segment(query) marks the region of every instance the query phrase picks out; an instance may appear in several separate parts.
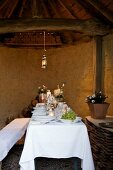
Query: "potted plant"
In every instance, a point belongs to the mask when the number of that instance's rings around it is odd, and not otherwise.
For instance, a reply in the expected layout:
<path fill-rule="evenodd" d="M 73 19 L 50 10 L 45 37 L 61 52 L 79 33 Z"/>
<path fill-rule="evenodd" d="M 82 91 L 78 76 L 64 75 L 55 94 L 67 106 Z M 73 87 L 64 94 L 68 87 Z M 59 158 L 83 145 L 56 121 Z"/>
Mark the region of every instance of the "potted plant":
<path fill-rule="evenodd" d="M 105 101 L 107 97 L 108 99 L 108 96 L 107 96 L 103 93 L 100 91 L 99 92 L 95 92 L 93 95 L 89 96 L 87 96 L 86 101 L 88 104 L 91 115 L 92 118 L 99 119 L 104 119 L 106 116 L 108 108 L 110 104 L 106 102 Z"/>

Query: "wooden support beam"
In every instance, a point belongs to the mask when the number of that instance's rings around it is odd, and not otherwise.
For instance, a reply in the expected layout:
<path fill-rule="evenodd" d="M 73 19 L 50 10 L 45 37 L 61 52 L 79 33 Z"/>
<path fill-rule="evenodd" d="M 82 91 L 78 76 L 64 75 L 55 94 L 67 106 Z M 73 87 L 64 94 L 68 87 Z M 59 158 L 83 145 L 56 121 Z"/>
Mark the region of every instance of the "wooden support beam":
<path fill-rule="evenodd" d="M 110 32 L 110 30 L 108 27 L 108 26 L 101 24 L 99 21 L 95 20 L 83 20 L 65 19 L 43 19 L 34 18 L 30 19 L 21 19 L 13 20 L 9 19 L 0 20 L 0 33 L 18 32 L 30 31 L 37 30 L 42 30 L 57 31 L 61 31 L 68 30 L 73 31 L 73 30 L 84 33 L 88 35 L 94 36 L 95 35 L 104 35 Z"/>
<path fill-rule="evenodd" d="M 94 39 L 94 46 L 93 55 L 94 61 L 93 59 L 94 63 L 94 79 L 95 83 L 93 84 L 95 84 L 94 91 L 103 91 L 104 86 L 103 83 L 103 65 L 102 50 L 102 37 L 100 36 L 96 36 Z"/>

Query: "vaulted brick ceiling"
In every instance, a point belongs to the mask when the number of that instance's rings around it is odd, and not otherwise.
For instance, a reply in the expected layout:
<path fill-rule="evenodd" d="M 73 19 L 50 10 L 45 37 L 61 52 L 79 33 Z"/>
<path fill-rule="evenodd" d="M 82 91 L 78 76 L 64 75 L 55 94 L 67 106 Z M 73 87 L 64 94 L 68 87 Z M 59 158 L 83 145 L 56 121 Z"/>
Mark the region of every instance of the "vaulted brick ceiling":
<path fill-rule="evenodd" d="M 56 38 L 59 45 L 63 43 L 72 43 L 84 38 L 87 40 L 94 36 L 98 35 L 102 36 L 112 32 L 113 24 L 113 0 L 100 0 L 98 1 L 92 0 L 39 0 L 0 0 L 0 23 L 1 43 L 6 42 L 6 39 L 3 37 L 10 37 L 10 42 L 15 41 L 15 36 L 22 37 L 27 37 L 30 42 L 30 35 L 32 38 L 36 35 L 39 36 L 45 29 L 50 40 L 53 36 L 54 41 L 56 41 Z M 59 39 L 62 41 L 57 40 Z"/>

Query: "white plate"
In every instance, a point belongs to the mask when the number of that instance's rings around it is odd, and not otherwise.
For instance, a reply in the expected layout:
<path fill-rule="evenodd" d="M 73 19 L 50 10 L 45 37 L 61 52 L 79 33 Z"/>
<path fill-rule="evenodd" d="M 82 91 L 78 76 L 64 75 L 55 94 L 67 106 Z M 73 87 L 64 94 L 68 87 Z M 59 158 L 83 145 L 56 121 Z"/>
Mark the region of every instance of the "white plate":
<path fill-rule="evenodd" d="M 33 109 L 37 110 L 37 109 L 46 109 L 46 106 L 45 103 L 40 103 L 40 104 L 34 107 L 33 107 Z M 41 105 L 40 105 L 41 104 Z"/>
<path fill-rule="evenodd" d="M 45 106 L 45 103 L 37 103 L 35 107 L 36 108 L 41 106 Z"/>
<path fill-rule="evenodd" d="M 41 116 L 42 114 L 42 116 L 47 115 L 47 113 L 46 109 L 40 110 L 42 109 L 38 109 L 31 112 L 32 113 L 34 114 L 32 115 L 37 115 Z"/>
<path fill-rule="evenodd" d="M 39 113 L 40 112 L 36 112 L 32 114 L 35 116 L 46 116 L 47 114 L 47 112 L 43 112 Z"/>
<path fill-rule="evenodd" d="M 46 115 L 48 116 L 36 116 L 34 117 L 33 115 L 32 119 L 33 121 L 46 122 L 54 120 L 56 118 L 53 116 Z"/>
<path fill-rule="evenodd" d="M 55 119 L 55 116 L 45 115 L 47 116 L 37 116 L 37 118 L 44 119 Z"/>
<path fill-rule="evenodd" d="M 82 118 L 80 117 L 76 117 L 76 119 L 74 120 L 64 119 L 60 119 L 61 122 L 70 124 L 71 123 L 75 123 L 80 122 Z"/>

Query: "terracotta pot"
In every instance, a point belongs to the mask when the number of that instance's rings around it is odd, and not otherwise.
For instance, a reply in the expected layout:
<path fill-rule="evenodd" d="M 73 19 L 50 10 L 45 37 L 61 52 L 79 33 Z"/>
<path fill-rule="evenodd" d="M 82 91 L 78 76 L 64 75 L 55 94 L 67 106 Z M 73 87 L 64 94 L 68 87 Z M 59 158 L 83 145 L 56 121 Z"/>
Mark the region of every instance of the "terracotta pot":
<path fill-rule="evenodd" d="M 89 108 L 90 112 L 92 118 L 97 119 L 105 119 L 106 117 L 107 111 L 110 104 L 111 103 L 106 103 L 98 104 L 88 103 Z"/>

